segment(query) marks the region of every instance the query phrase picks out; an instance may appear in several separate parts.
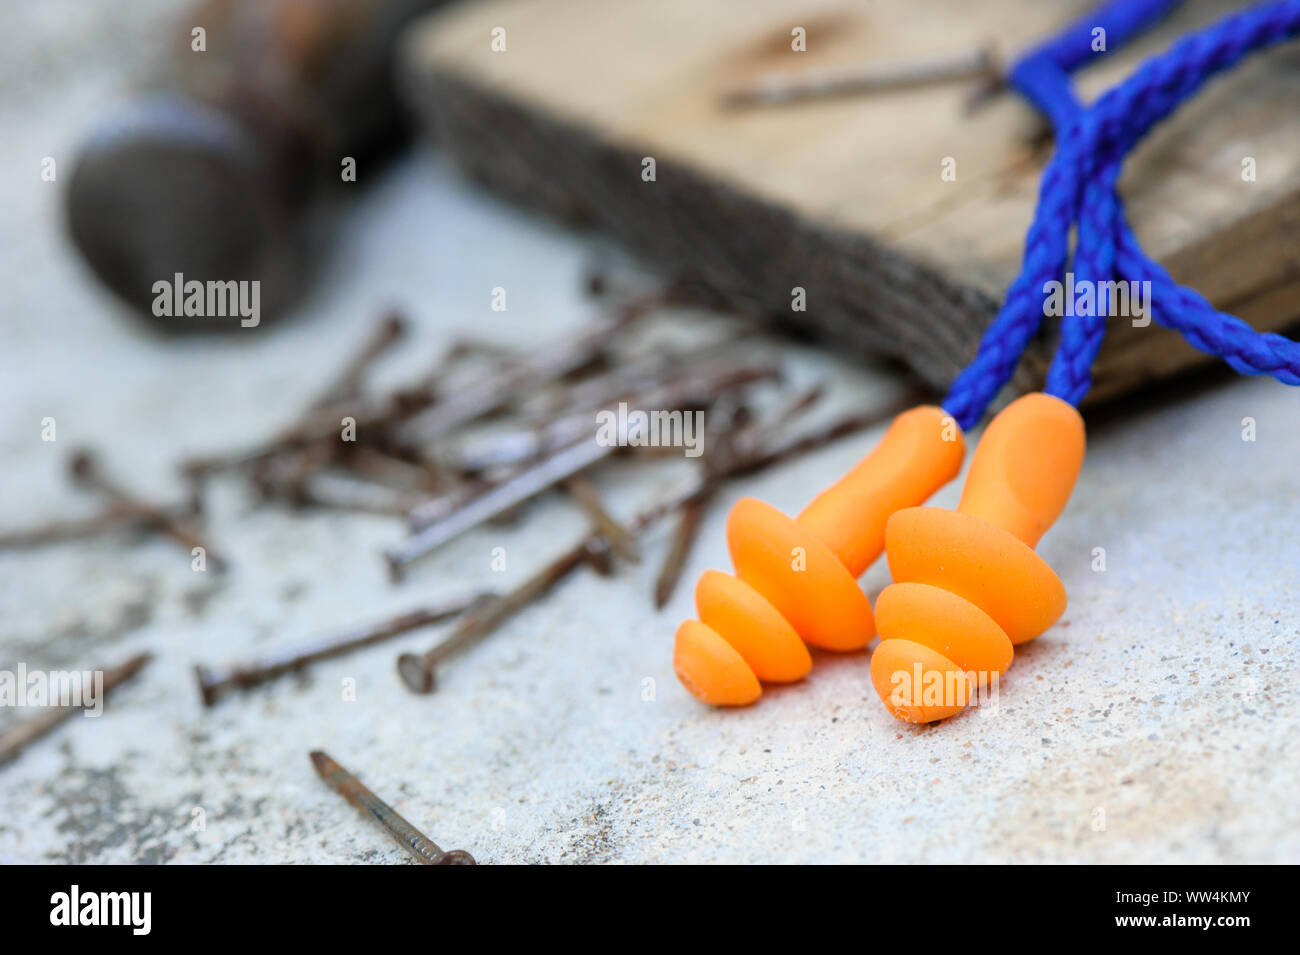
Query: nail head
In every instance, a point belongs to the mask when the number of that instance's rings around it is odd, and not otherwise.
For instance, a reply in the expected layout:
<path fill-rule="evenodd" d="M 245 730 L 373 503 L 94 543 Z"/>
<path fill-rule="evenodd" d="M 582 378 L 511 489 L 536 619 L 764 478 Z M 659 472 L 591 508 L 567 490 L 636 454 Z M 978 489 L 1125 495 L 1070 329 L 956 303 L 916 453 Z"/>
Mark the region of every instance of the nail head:
<path fill-rule="evenodd" d="M 432 692 L 436 682 L 433 668 L 427 664 L 421 656 L 409 653 L 398 656 L 398 671 L 401 678 L 408 688 L 416 693 L 427 694 Z"/>

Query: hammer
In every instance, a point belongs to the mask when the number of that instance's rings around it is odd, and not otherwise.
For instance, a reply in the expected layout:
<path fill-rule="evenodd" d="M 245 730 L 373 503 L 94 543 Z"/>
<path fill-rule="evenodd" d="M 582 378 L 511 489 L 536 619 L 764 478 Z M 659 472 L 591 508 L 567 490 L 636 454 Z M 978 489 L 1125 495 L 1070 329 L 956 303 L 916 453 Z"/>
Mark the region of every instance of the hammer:
<path fill-rule="evenodd" d="M 419 14 L 446 0 L 201 0 L 185 18 L 167 67 L 139 97 L 95 126 L 79 153 L 66 195 L 67 222 L 72 239 L 97 277 L 124 301 L 166 331 L 237 329 L 241 323 L 159 313 L 157 283 L 259 282 L 262 312 L 269 315 L 283 310 L 306 288 L 331 198 L 341 194 L 358 166 L 383 156 L 401 142 L 406 131 L 393 79 L 394 50 L 402 29 Z"/>

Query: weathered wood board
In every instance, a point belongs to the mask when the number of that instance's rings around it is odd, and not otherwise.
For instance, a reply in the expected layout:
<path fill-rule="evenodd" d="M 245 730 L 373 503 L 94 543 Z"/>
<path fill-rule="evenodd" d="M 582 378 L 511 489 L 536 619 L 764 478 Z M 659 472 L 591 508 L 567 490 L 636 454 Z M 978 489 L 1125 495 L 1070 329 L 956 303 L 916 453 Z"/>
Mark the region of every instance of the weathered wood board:
<path fill-rule="evenodd" d="M 814 326 L 836 345 L 900 358 L 936 386 L 944 387 L 967 361 L 1017 270 L 1046 152 L 1029 144 L 1041 121 L 1021 99 L 1008 92 L 972 114 L 963 107 L 972 85 L 965 82 L 742 110 L 722 106 L 725 91 L 770 71 L 928 57 L 991 42 L 1005 60 L 1089 9 L 1091 2 L 863 0 L 477 0 L 434 15 L 414 27 L 403 53 L 404 86 L 445 146 L 475 179 L 558 215 L 592 221 L 660 264 L 700 279 L 737 307 Z M 1145 247 L 1180 279 L 1260 328 L 1279 329 L 1300 317 L 1300 47 L 1295 42 L 1257 56 L 1209 87 L 1152 135 L 1129 160 L 1121 185 L 1131 219 Z M 1115 318 L 1096 368 L 1095 396 L 1109 396 L 1138 383 L 1209 360 L 1168 330 Z M 1239 4 L 1192 0 L 1151 33 L 1091 66 L 1077 81 L 1089 100 L 1184 32 L 1208 24 Z M 1019 372 L 1021 388 L 1041 382 L 1056 333 L 1049 322 Z M 807 312 L 791 312 L 794 286 L 806 288 Z M 791 49 L 796 26 L 806 32 L 806 52 Z M 643 180 L 643 158 L 655 158 L 655 181 Z M 955 161 L 955 179 L 940 175 L 948 159 Z"/>

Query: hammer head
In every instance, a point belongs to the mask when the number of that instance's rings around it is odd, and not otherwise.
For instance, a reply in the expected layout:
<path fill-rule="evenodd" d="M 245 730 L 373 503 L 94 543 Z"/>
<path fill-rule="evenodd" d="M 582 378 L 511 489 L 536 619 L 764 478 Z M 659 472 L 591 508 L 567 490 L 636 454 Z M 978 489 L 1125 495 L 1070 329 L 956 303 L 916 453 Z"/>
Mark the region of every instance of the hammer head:
<path fill-rule="evenodd" d="M 130 306 L 167 331 L 222 331 L 241 327 L 238 317 L 179 315 L 160 305 L 156 283 L 201 282 L 259 281 L 261 310 L 271 314 L 291 299 L 303 280 L 306 259 L 303 233 L 294 216 L 295 195 L 286 189 L 263 142 L 230 114 L 194 100 L 167 94 L 157 94 L 135 102 L 100 125 L 86 142 L 70 180 L 66 209 L 71 237 L 99 279 Z"/>

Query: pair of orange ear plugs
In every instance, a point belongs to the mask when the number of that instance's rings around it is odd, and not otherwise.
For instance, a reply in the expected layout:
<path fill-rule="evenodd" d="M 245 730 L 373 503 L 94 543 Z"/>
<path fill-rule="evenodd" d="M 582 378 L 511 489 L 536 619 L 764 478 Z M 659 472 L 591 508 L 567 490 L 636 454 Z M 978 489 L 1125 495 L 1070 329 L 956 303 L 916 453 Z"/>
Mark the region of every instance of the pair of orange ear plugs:
<path fill-rule="evenodd" d="M 807 644 L 841 653 L 863 649 L 880 633 L 870 666 L 872 683 L 889 710 L 902 721 L 926 723 L 959 713 L 976 691 L 1010 667 L 1014 646 L 1034 639 L 1058 621 L 1067 606 L 1064 586 L 1033 548 L 1063 510 L 1081 468 L 1085 447 L 1084 423 L 1073 405 L 1040 392 L 1012 402 L 989 423 L 974 455 L 957 510 L 918 506 L 958 475 L 966 452 L 960 427 L 941 407 L 921 406 L 897 416 L 876 448 L 839 481 L 816 497 L 795 520 L 751 497 L 736 502 L 727 521 L 728 544 L 737 574 L 706 571 L 695 590 L 698 619 L 685 621 L 676 633 L 674 668 L 681 682 L 699 699 L 713 705 L 747 705 L 761 696 L 761 684 L 800 681 L 812 669 Z M 856 579 L 884 550 L 895 582 L 880 593 L 874 612 Z M 959 686 L 959 694 L 911 692 L 912 687 Z"/>

